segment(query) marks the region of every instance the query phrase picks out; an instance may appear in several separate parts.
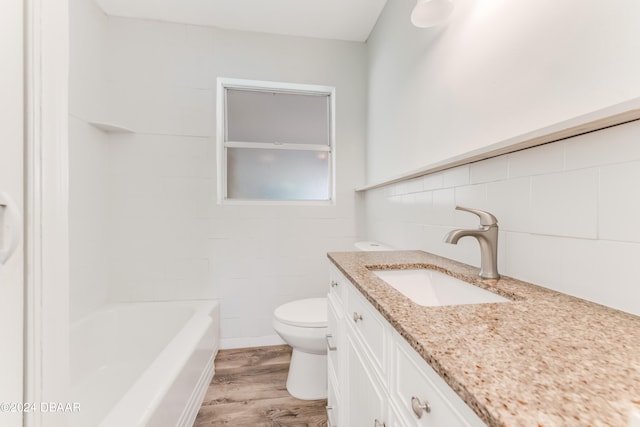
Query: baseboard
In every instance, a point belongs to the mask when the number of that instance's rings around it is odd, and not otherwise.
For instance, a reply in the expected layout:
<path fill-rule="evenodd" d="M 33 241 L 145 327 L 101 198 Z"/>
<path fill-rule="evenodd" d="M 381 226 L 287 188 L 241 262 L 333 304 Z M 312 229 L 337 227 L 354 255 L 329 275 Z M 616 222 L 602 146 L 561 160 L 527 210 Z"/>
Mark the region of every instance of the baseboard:
<path fill-rule="evenodd" d="M 220 346 L 221 349 L 229 349 L 244 348 L 264 346 L 285 344 L 281 337 L 276 334 L 267 336 L 253 337 L 225 338 L 221 339 Z"/>

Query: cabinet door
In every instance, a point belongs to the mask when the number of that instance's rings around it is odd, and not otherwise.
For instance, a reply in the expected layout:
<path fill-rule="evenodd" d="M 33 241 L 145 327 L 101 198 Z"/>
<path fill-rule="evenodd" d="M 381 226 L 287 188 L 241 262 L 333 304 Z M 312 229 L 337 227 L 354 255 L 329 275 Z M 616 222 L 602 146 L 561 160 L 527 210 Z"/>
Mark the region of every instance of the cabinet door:
<path fill-rule="evenodd" d="M 391 398 L 388 402 L 388 413 L 387 417 L 388 421 L 386 427 L 410 427 L 410 425 L 405 422 L 403 417 L 400 416 L 400 410 L 396 406 L 393 400 Z"/>
<path fill-rule="evenodd" d="M 329 366 L 328 390 L 327 403 L 327 427 L 338 427 L 344 424 L 341 419 L 341 413 L 340 409 L 341 397 L 337 389 L 338 384 L 334 374 L 331 370 L 331 366 Z"/>
<path fill-rule="evenodd" d="M 343 425 L 341 412 L 343 391 L 343 387 L 345 383 L 344 374 L 345 355 L 346 355 L 343 319 L 342 313 L 338 312 L 336 306 L 333 296 L 328 295 L 328 322 L 327 345 L 328 381 L 329 385 L 328 396 L 328 427 L 334 427 Z"/>
<path fill-rule="evenodd" d="M 341 380 L 342 371 L 341 360 L 341 355 L 343 351 L 344 341 L 344 326 L 342 323 L 342 316 L 339 315 L 332 297 L 329 295 L 328 302 L 328 319 L 327 342 L 328 363 L 333 369 L 338 380 Z"/>
<path fill-rule="evenodd" d="M 348 333 L 347 335 L 347 370 L 348 376 L 347 389 L 347 397 L 348 407 L 342 410 L 346 409 L 347 415 L 347 426 L 356 427 L 378 427 L 387 426 L 386 421 L 386 402 L 387 398 L 381 388 L 371 371 L 370 362 L 362 352 L 358 345 Z M 376 419 L 378 423 L 376 426 Z"/>

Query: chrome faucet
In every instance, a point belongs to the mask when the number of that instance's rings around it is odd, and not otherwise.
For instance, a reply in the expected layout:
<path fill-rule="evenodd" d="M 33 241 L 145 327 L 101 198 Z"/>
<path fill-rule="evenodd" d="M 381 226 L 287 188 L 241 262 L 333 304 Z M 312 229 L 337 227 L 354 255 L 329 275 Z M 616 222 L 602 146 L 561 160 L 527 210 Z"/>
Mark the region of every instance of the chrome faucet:
<path fill-rule="evenodd" d="M 456 244 L 460 238 L 467 236 L 475 237 L 479 243 L 481 251 L 481 267 L 479 275 L 484 279 L 499 279 L 497 267 L 498 226 L 496 217 L 487 212 L 479 210 L 456 206 L 455 210 L 460 210 L 472 213 L 476 215 L 480 218 L 480 227 L 477 229 L 468 229 L 470 230 L 459 229 L 453 230 L 446 235 L 444 241 L 451 244 Z"/>

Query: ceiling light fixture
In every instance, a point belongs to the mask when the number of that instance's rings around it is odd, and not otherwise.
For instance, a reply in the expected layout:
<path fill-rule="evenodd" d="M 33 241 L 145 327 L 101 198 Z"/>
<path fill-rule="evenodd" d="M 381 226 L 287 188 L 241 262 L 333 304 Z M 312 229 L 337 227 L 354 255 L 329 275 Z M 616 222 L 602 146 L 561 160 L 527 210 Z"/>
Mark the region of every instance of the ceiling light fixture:
<path fill-rule="evenodd" d="M 417 0 L 416 4 L 411 14 L 411 21 L 414 26 L 421 28 L 425 28 L 435 26 L 445 22 L 453 10 L 453 3 L 449 0 Z"/>

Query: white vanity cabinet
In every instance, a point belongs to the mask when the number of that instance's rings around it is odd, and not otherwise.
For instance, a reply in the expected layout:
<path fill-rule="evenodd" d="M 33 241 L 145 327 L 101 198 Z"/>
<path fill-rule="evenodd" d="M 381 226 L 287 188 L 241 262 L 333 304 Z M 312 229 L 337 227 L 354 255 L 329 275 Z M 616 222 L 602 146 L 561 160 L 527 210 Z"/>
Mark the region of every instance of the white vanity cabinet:
<path fill-rule="evenodd" d="M 339 271 L 335 266 L 331 265 L 331 284 L 329 292 L 328 362 L 329 380 L 328 405 L 329 427 L 458 427 L 475 427 L 486 426 L 482 421 L 404 339 Z"/>

